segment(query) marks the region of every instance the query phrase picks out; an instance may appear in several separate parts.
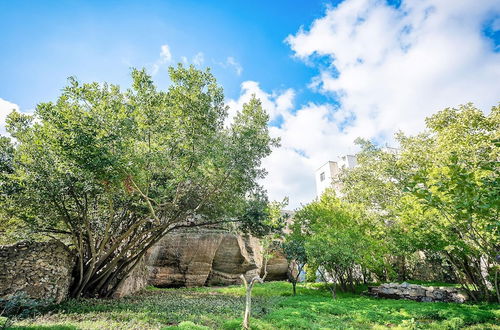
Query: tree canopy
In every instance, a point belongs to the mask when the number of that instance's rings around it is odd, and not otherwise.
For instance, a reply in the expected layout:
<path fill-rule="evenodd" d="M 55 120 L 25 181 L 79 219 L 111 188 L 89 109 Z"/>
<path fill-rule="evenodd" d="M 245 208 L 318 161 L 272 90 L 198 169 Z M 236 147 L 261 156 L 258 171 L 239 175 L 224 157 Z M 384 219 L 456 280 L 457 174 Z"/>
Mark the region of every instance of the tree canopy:
<path fill-rule="evenodd" d="M 423 251 L 429 256 L 438 256 L 444 265 L 452 270 L 454 278 L 462 283 L 464 288 L 473 296 L 479 292 L 479 298 L 489 299 L 492 289 L 496 288 L 499 301 L 498 286 L 500 231 L 499 213 L 500 205 L 500 181 L 498 164 L 500 159 L 500 107 L 493 107 L 488 116 L 471 104 L 467 104 L 455 109 L 449 108 L 437 113 L 426 120 L 426 130 L 414 136 L 408 136 L 401 132 L 395 136 L 401 148 L 396 152 L 388 152 L 368 141 L 357 140 L 362 149 L 358 156 L 358 167 L 344 171 L 340 177 L 344 199 L 362 205 L 382 227 L 392 256 L 406 257 L 413 251 Z"/>
<path fill-rule="evenodd" d="M 269 137 L 268 116 L 257 99 L 253 98 L 238 113 L 230 126 L 225 126 L 227 111 L 222 90 L 209 70 L 203 71 L 181 65 L 169 69 L 171 84 L 166 91 L 158 90 L 145 70 L 132 70 L 132 87 L 123 92 L 117 85 L 80 82 L 72 77 L 57 101 L 39 104 L 33 116 L 13 112 L 8 118 L 8 131 L 14 139 L 11 161 L 1 162 L 13 170 L 1 170 L 9 184 L 2 184 L 2 196 L 8 196 L 3 203 L 10 213 L 25 221 L 38 231 L 66 237 L 78 254 L 78 270 L 71 296 L 109 296 L 138 262 L 148 248 L 167 233 L 175 229 L 238 220 L 248 207 L 248 197 L 260 189 L 256 181 L 265 175 L 265 170 L 260 167 L 261 159 L 269 154 L 278 141 Z M 3 187 L 16 186 L 16 193 L 7 193 Z"/>

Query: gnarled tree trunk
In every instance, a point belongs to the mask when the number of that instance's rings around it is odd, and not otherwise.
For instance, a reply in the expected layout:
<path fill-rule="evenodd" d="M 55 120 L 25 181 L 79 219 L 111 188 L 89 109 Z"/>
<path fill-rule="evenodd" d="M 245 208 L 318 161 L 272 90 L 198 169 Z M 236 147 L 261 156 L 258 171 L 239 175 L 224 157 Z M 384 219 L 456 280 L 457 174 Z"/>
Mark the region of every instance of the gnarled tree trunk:
<path fill-rule="evenodd" d="M 263 277 L 257 276 L 253 277 L 248 283 L 244 275 L 240 275 L 241 278 L 246 290 L 245 307 L 243 322 L 243 329 L 250 329 L 251 304 L 251 296 L 253 287 L 256 282 L 263 283 L 267 275 L 267 258 L 264 259 L 264 273 Z"/>

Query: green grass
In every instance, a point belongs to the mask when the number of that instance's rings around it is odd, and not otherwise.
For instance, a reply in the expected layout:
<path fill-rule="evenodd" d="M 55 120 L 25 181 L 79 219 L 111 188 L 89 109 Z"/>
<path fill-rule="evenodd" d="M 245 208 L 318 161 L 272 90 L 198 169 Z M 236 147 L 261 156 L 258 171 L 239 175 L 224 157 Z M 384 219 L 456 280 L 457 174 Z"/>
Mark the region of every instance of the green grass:
<path fill-rule="evenodd" d="M 385 328 L 404 329 L 500 329 L 500 304 L 479 304 L 475 305 L 444 303 L 419 303 L 410 301 L 377 299 L 351 294 L 340 294 L 338 299 L 333 300 L 328 292 L 317 284 L 307 284 L 298 286 L 298 296 L 291 296 L 291 284 L 284 282 L 274 282 L 255 285 L 253 293 L 252 328 L 257 329 L 381 329 Z M 117 300 L 102 300 L 92 299 L 77 301 L 69 301 L 54 307 L 33 318 L 19 321 L 14 324 L 14 329 L 203 329 L 240 329 L 242 312 L 244 308 L 244 290 L 240 285 L 221 288 L 163 289 L 150 288 L 137 295 Z"/>

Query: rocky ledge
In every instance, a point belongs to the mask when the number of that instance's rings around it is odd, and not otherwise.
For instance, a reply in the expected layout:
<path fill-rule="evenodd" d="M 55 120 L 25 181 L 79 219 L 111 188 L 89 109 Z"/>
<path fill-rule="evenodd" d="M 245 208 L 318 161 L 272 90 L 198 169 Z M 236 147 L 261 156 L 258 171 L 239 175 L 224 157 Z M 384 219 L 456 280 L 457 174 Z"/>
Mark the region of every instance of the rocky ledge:
<path fill-rule="evenodd" d="M 448 302 L 463 303 L 468 300 L 468 296 L 459 289 L 454 287 L 439 287 L 415 285 L 404 282 L 400 284 L 396 283 L 386 283 L 379 286 L 368 288 L 368 295 L 379 298 L 398 299 L 404 299 L 422 302 Z"/>
<path fill-rule="evenodd" d="M 202 230 L 198 232 L 178 232 L 168 234 L 150 249 L 142 261 L 123 283 L 114 296 L 119 297 L 133 293 L 148 285 L 159 287 L 189 287 L 239 284 L 241 282 L 240 275 L 244 275 L 248 280 L 257 275 L 262 275 L 263 269 L 262 247 L 259 239 L 251 236 L 219 231 Z M 266 280 L 282 280 L 287 279 L 288 263 L 283 254 L 277 250 L 267 264 L 267 275 Z"/>

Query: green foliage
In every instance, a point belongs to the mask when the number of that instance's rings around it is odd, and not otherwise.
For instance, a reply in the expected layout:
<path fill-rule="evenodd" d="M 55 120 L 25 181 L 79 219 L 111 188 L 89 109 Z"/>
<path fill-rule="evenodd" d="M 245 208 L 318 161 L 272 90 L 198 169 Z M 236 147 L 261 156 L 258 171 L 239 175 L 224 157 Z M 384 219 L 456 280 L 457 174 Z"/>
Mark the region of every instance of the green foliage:
<path fill-rule="evenodd" d="M 21 188 L 2 205 L 12 214 L 29 224 L 36 231 L 67 237 L 78 253 L 78 269 L 72 296 L 89 295 L 110 295 L 149 247 L 168 232 L 175 229 L 238 220 L 248 204 L 247 197 L 260 189 L 257 183 L 266 173 L 260 166 L 262 158 L 270 154 L 272 147 L 278 142 L 268 136 L 268 116 L 257 99 L 253 98 L 237 114 L 229 127 L 225 126 L 227 111 L 222 90 L 209 70 L 203 71 L 180 65 L 169 70 L 171 83 L 167 91 L 158 91 L 144 70 L 132 70 L 132 88 L 124 92 L 116 85 L 89 83 L 82 84 L 72 77 L 56 103 L 42 103 L 37 106 L 34 117 L 13 112 L 8 118 L 8 131 L 17 140 L 13 154 L 13 170 L 9 182 Z"/>
<path fill-rule="evenodd" d="M 453 276 L 462 282 L 465 288 L 472 286 L 474 291 L 479 291 L 481 298 L 490 299 L 491 290 L 496 287 L 498 293 L 498 276 L 499 266 L 497 258 L 500 241 L 500 182 L 498 160 L 500 156 L 499 132 L 500 122 L 500 107 L 494 107 L 488 116 L 471 104 L 467 104 L 456 109 L 446 109 L 426 119 L 427 130 L 415 136 L 405 136 L 402 132 L 396 136 L 401 148 L 398 153 L 387 152 L 366 141 L 358 140 L 362 149 L 358 157 L 359 166 L 344 172 L 340 177 L 346 201 L 360 203 L 380 225 L 392 255 L 402 259 L 410 252 L 423 251 L 428 255 L 442 258 L 440 263 L 453 271 Z M 406 273 L 408 259 L 403 259 L 403 267 L 397 271 Z"/>
<path fill-rule="evenodd" d="M 252 329 L 297 329 L 380 328 L 393 327 L 399 329 L 411 327 L 433 329 L 451 329 L 455 326 L 467 329 L 497 329 L 500 316 L 498 304 L 482 304 L 474 305 L 446 303 L 421 303 L 409 301 L 376 299 L 350 294 L 340 293 L 338 299 L 332 300 L 327 290 L 320 284 L 298 284 L 298 296 L 291 296 L 288 282 L 270 282 L 254 287 L 254 298 L 259 304 L 254 304 Z M 73 300 L 54 307 L 50 313 L 16 323 L 16 328 L 28 329 L 42 326 L 61 329 L 80 328 L 147 328 L 156 329 L 174 327 L 206 327 L 220 329 L 241 329 L 241 312 L 244 302 L 245 289 L 239 286 L 222 288 L 158 289 L 118 300 L 85 299 L 78 301 Z"/>
<path fill-rule="evenodd" d="M 354 283 L 357 279 L 354 273 L 355 266 L 374 271 L 383 266 L 383 257 L 385 250 L 383 243 L 379 236 L 379 230 L 376 225 L 360 205 L 344 202 L 337 198 L 332 191 L 326 191 L 320 199 L 305 206 L 296 213 L 294 220 L 298 223 L 294 225 L 295 234 L 303 237 L 305 250 L 309 263 L 328 273 L 332 277 L 334 282 L 339 282 L 342 290 L 354 290 Z"/>
<path fill-rule="evenodd" d="M 314 265 L 306 264 L 304 268 L 306 276 L 305 281 L 311 283 L 315 283 L 317 280 L 317 274 L 316 276 L 317 269 Z"/>
<path fill-rule="evenodd" d="M 500 299 L 498 284 L 495 274 L 500 269 L 497 258 L 500 241 L 500 180 L 498 162 L 500 155 L 500 146 L 498 142 L 500 122 L 500 107 L 494 107 L 488 117 L 470 103 L 457 109 L 446 109 L 427 119 L 428 132 L 414 137 L 398 136 L 402 146 L 402 164 L 411 170 L 412 176 L 407 185 L 407 190 L 425 213 L 433 214 L 434 218 L 429 227 L 429 232 L 424 232 L 424 239 L 434 236 L 433 248 L 442 250 L 456 271 L 459 279 L 465 284 L 471 284 L 484 298 L 489 299 L 492 283 L 497 285 L 497 299 Z M 488 273 L 485 277 L 481 270 L 484 264 Z M 426 154 L 425 158 L 416 155 Z"/>
<path fill-rule="evenodd" d="M 0 298 L 0 329 L 7 329 L 11 327 L 17 320 L 26 319 L 24 318 L 32 317 L 41 312 L 48 303 L 46 302 L 29 298 L 25 292 L 18 292 L 8 299 Z"/>
<path fill-rule="evenodd" d="M 282 202 L 269 202 L 265 192 L 261 190 L 258 190 L 254 192 L 253 191 L 250 197 L 246 199 L 242 214 L 238 218 L 238 229 L 240 232 L 249 233 L 256 237 L 263 238 L 270 235 L 276 235 L 282 232 L 286 218 L 281 213 L 282 208 L 287 204 L 286 200 Z"/>

